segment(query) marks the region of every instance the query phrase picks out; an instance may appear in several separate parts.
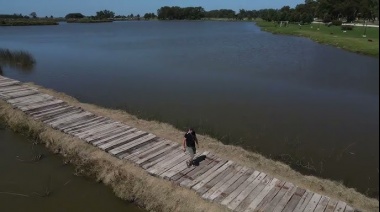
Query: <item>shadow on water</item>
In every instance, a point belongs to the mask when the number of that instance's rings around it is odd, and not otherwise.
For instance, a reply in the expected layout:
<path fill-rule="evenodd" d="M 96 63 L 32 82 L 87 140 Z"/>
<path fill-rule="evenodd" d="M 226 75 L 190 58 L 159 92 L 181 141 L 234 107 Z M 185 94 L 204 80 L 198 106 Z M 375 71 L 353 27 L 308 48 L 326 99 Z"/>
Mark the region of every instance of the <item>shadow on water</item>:
<path fill-rule="evenodd" d="M 36 61 L 33 56 L 33 55 L 28 52 L 24 51 L 12 51 L 8 49 L 4 49 L 0 48 L 0 75 L 4 75 L 4 73 L 2 67 L 7 67 L 7 66 L 13 69 L 19 70 L 26 73 L 29 73 L 33 71 L 36 63 Z"/>

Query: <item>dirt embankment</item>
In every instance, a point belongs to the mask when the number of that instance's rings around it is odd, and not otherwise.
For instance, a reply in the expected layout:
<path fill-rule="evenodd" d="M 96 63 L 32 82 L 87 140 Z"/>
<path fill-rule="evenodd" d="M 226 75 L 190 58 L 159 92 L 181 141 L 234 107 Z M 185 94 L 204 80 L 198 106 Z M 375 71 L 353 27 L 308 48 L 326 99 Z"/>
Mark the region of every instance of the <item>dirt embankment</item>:
<path fill-rule="evenodd" d="M 159 211 L 227 211 L 224 207 L 203 200 L 193 191 L 174 185 L 167 181 L 151 176 L 141 169 L 126 161 L 122 161 L 78 139 L 43 125 L 25 115 L 21 111 L 15 110 L 7 103 L 0 99 L 0 117 L 16 132 L 24 133 L 45 143 L 47 147 L 54 151 L 59 152 L 74 164 L 78 172 L 96 179 L 112 187 L 116 195 L 122 199 L 134 202 L 148 210 Z M 344 201 L 362 211 L 379 211 L 379 200 L 369 198 L 351 188 L 346 187 L 340 183 L 311 176 L 305 176 L 295 171 L 285 164 L 268 159 L 258 154 L 246 151 L 240 147 L 225 145 L 209 136 L 199 135 L 200 150 L 208 150 L 217 154 L 221 157 L 229 159 L 246 166 L 271 175 L 279 179 L 293 183 L 299 186 L 324 195 Z M 93 105 L 82 103 L 69 96 L 31 84 L 28 85 L 36 87 L 41 91 L 65 101 L 74 106 L 78 106 L 97 115 L 106 116 L 134 127 L 173 141 L 182 142 L 183 132 L 168 124 L 152 121 L 141 120 L 123 111 L 107 109 Z"/>

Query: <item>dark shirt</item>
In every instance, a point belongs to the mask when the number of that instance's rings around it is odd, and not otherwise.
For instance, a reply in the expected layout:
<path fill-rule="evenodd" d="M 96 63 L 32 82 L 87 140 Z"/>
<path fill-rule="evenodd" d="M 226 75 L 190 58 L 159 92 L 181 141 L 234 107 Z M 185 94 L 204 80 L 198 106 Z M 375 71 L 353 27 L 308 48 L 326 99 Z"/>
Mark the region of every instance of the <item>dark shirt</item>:
<path fill-rule="evenodd" d="M 189 147 L 195 147 L 196 136 L 195 132 L 194 131 L 191 133 L 186 133 L 184 136 L 186 140 L 186 146 Z"/>

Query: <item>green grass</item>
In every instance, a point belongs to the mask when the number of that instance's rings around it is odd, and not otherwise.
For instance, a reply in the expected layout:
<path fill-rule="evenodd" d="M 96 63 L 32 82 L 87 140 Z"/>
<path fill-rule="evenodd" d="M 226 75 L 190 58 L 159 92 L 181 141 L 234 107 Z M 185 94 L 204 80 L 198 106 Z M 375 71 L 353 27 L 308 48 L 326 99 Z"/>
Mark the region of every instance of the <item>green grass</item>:
<path fill-rule="evenodd" d="M 334 46 L 350 51 L 367 55 L 378 57 L 379 55 L 379 28 L 367 27 L 366 32 L 366 38 L 363 37 L 365 27 L 360 26 L 355 26 L 352 31 L 349 30 L 344 33 L 340 26 L 332 26 L 328 27 L 323 24 L 316 24 L 304 25 L 300 26 L 296 24 L 290 24 L 286 27 L 282 26 L 281 28 L 277 23 L 263 21 L 261 20 L 256 20 L 256 24 L 266 31 L 276 34 L 281 34 L 294 35 L 298 36 L 307 37 L 317 42 Z"/>
<path fill-rule="evenodd" d="M 0 19 L 0 26 L 26 26 L 45 25 L 58 25 L 58 22 L 53 19 L 54 20 L 44 19 L 12 19 L 14 20 L 8 19 Z"/>
<path fill-rule="evenodd" d="M 110 22 L 114 22 L 111 20 L 106 19 L 98 20 L 87 18 L 83 18 L 81 19 L 75 19 L 67 20 L 67 23 L 99 23 Z"/>

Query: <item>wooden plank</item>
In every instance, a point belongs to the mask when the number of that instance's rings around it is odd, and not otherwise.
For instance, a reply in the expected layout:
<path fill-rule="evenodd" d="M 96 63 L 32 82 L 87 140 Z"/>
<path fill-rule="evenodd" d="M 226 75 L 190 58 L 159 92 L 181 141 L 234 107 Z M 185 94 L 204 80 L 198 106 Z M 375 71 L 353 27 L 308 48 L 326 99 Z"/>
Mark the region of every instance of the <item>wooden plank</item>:
<path fill-rule="evenodd" d="M 200 196 L 201 196 L 212 188 L 218 183 L 221 181 L 227 176 L 231 173 L 233 173 L 235 169 L 236 164 L 234 164 L 230 166 L 225 170 L 223 171 L 211 180 L 208 182 L 202 187 L 196 191 Z M 232 178 L 232 175 L 231 176 Z"/>
<path fill-rule="evenodd" d="M 334 212 L 335 209 L 338 203 L 339 202 L 335 199 L 330 199 L 325 210 L 325 212 Z"/>
<path fill-rule="evenodd" d="M 123 124 L 116 122 L 112 122 L 103 125 L 99 125 L 102 127 L 96 128 L 98 129 L 92 131 L 91 133 L 80 133 L 75 136 L 77 136 L 84 140 L 93 138 L 95 137 L 104 135 L 104 134 L 114 130 L 117 129 L 119 129 L 123 127 Z"/>
<path fill-rule="evenodd" d="M 81 127 L 87 126 L 96 121 L 103 119 L 105 119 L 104 117 L 93 115 L 93 116 L 88 118 L 88 119 L 83 120 L 70 124 L 65 125 L 61 127 L 60 126 L 60 130 L 64 132 L 67 131 L 78 128 L 83 128 Z"/>
<path fill-rule="evenodd" d="M 131 134 L 121 139 L 115 140 L 116 141 L 111 141 L 99 146 L 98 147 L 108 152 L 110 150 L 118 147 L 133 140 L 141 137 L 148 134 L 147 132 L 142 131 L 138 131 L 136 132 Z"/>
<path fill-rule="evenodd" d="M 32 95 L 37 93 L 39 92 L 33 91 L 20 91 L 18 92 L 12 93 L 2 94 L 3 98 L 3 99 L 7 100 L 20 97 Z"/>
<path fill-rule="evenodd" d="M 71 106 L 67 106 L 62 110 L 55 111 L 49 114 L 43 115 L 36 117 L 34 117 L 35 119 L 45 123 L 49 121 L 53 121 L 59 119 L 64 116 L 66 116 L 73 113 L 78 113 L 76 112 L 82 111 Z"/>
<path fill-rule="evenodd" d="M 125 157 L 130 161 L 135 162 L 141 158 L 147 157 L 149 155 L 154 153 L 155 152 L 165 148 L 174 143 L 168 140 L 164 140 L 164 142 L 161 142 L 161 145 L 158 145 L 152 148 L 149 148 L 144 151 L 142 151 L 139 153 L 135 154 L 131 157 Z"/>
<path fill-rule="evenodd" d="M 347 205 L 346 204 L 345 212 L 354 212 L 355 211 L 351 206 Z"/>
<path fill-rule="evenodd" d="M 322 196 L 320 194 L 316 193 L 314 193 L 313 197 L 311 199 L 308 204 L 303 211 L 308 212 L 313 212 L 316 207 L 318 204 Z"/>
<path fill-rule="evenodd" d="M 283 186 L 280 188 L 278 192 L 277 191 L 274 197 L 265 205 L 261 206 L 261 211 L 273 211 L 276 207 L 278 203 L 282 200 L 286 192 L 290 190 L 289 189 L 293 188 L 294 186 L 293 184 L 286 182 L 284 182 Z M 277 189 L 276 186 L 275 189 Z"/>
<path fill-rule="evenodd" d="M 7 102 L 14 105 L 17 104 L 22 104 L 31 101 L 39 101 L 47 99 L 51 99 L 55 97 L 49 95 L 40 93 L 36 93 L 36 94 L 16 98 L 7 100 Z"/>
<path fill-rule="evenodd" d="M 148 143 L 154 139 L 157 138 L 156 136 L 152 134 L 149 134 L 145 136 L 137 139 L 133 141 L 116 148 L 109 151 L 109 153 L 113 155 L 117 155 L 126 153 L 134 148 L 139 148 L 137 147 L 142 146 Z"/>
<path fill-rule="evenodd" d="M 82 138 L 86 137 L 101 131 L 102 130 L 106 130 L 113 127 L 119 123 L 112 120 L 105 120 L 102 122 L 100 122 L 95 125 L 97 126 L 92 126 L 88 128 L 85 130 L 79 130 L 76 132 L 69 132 L 72 134 L 77 137 Z"/>
<path fill-rule="evenodd" d="M 211 195 L 218 191 L 222 186 L 227 184 L 227 182 L 231 180 L 234 176 L 237 176 L 240 172 L 241 174 L 241 175 L 247 170 L 249 169 L 247 168 L 243 168 L 243 167 L 238 165 L 238 166 L 233 167 L 233 168 L 232 172 L 231 172 L 212 187 L 205 193 L 202 196 L 202 198 L 206 199 L 210 199 L 211 201 Z M 231 185 L 233 183 L 232 181 Z M 224 191 L 219 191 L 222 192 Z"/>
<path fill-rule="evenodd" d="M 115 127 L 97 134 L 84 138 L 85 141 L 89 143 L 92 143 L 100 140 L 103 139 L 109 138 L 120 133 L 124 133 L 129 130 L 134 129 L 134 128 L 126 126 L 120 125 L 119 125 Z"/>
<path fill-rule="evenodd" d="M 205 166 L 194 174 L 190 179 L 186 179 L 181 182 L 180 185 L 181 186 L 185 187 L 190 188 L 200 181 L 199 180 L 203 179 L 205 173 L 210 173 L 210 170 L 215 170 L 215 167 L 219 168 L 222 165 L 228 161 L 226 160 L 224 160 L 215 156 L 213 157 L 215 158 L 210 157 L 211 161 L 212 159 L 211 163 Z M 171 175 L 172 174 L 167 175 L 168 178 L 170 178 L 176 174 L 176 173 L 172 172 L 175 174 Z M 187 166 L 183 167 L 186 168 L 187 168 Z M 176 172 L 179 173 L 180 171 Z"/>
<path fill-rule="evenodd" d="M 63 132 L 65 132 L 73 135 L 87 131 L 92 130 L 96 127 L 106 124 L 114 122 L 108 118 L 104 117 L 100 117 L 100 118 L 84 124 L 81 124 L 81 125 L 69 128 L 63 130 Z"/>
<path fill-rule="evenodd" d="M 340 200 L 337 204 L 336 208 L 335 208 L 334 212 L 343 212 L 345 209 L 347 204 L 345 202 L 341 201 Z"/>
<path fill-rule="evenodd" d="M 173 151 L 166 155 L 160 155 L 162 156 L 157 158 L 157 159 L 143 165 L 142 168 L 146 170 L 147 169 L 148 169 L 158 163 L 161 163 L 166 160 L 171 159 L 176 156 L 181 154 L 182 150 L 180 150 L 176 149 L 178 150 L 173 150 Z"/>
<path fill-rule="evenodd" d="M 20 82 L 16 81 L 12 81 L 10 82 L 4 82 L 0 83 L 0 87 L 3 87 L 13 85 L 20 84 Z"/>
<path fill-rule="evenodd" d="M 267 202 L 270 201 L 271 197 L 270 193 L 271 194 L 272 194 L 277 191 L 275 190 L 271 190 L 277 185 L 281 185 L 282 188 L 281 182 L 282 183 L 281 181 L 275 178 L 273 178 L 270 183 L 267 184 L 264 188 L 251 203 L 245 211 L 253 211 L 256 209 L 261 207 L 262 206 L 266 205 Z"/>
<path fill-rule="evenodd" d="M 297 206 L 295 207 L 294 211 L 300 212 L 304 211 L 304 210 L 310 201 L 314 194 L 314 193 L 308 190 L 307 190 L 302 197 L 299 202 Z"/>
<path fill-rule="evenodd" d="M 264 179 L 262 179 L 259 183 L 247 196 L 238 206 L 235 210 L 240 212 L 241 211 L 245 211 L 252 202 L 262 191 L 265 187 L 266 186 L 271 182 L 273 178 L 267 175 L 266 175 Z M 262 174 L 264 174 L 263 172 Z M 260 175 L 259 176 L 260 178 Z"/>
<path fill-rule="evenodd" d="M 230 186 L 226 188 L 222 191 L 224 192 L 215 192 L 218 193 L 219 193 L 218 196 L 213 199 L 214 202 L 216 202 L 220 203 L 233 192 L 243 183 L 254 173 L 254 170 L 250 169 L 248 169 L 241 175 L 239 175 L 239 178 L 235 180 L 231 185 L 230 182 L 225 183 L 228 185 L 224 185 L 219 189 L 217 190 L 222 190 L 225 186 L 229 185 Z M 235 177 L 234 177 L 230 180 L 232 181 Z M 216 195 L 215 193 L 212 196 Z"/>
<path fill-rule="evenodd" d="M 296 191 L 291 198 L 282 211 L 285 212 L 290 212 L 294 211 L 296 207 L 299 203 L 303 197 L 307 195 L 306 190 L 301 188 L 297 187 Z"/>
<path fill-rule="evenodd" d="M 161 178 L 168 179 L 170 180 L 171 178 L 185 169 L 188 168 L 186 164 L 186 161 L 189 161 L 189 156 L 190 155 L 186 154 L 185 159 L 181 161 L 181 162 L 164 172 L 159 175 Z M 192 176 L 190 177 L 195 177 L 189 179 L 194 179 L 199 174 L 201 174 L 205 172 L 206 171 L 204 165 L 205 164 L 200 164 L 197 168 L 196 166 L 194 170 L 200 170 L 195 172 L 197 173 L 192 173 Z M 211 160 L 212 156 L 208 151 L 206 156 L 209 160 L 210 158 Z M 198 154 L 193 158 L 199 157 L 202 154 Z M 183 159 L 182 157 L 181 159 Z"/>
<path fill-rule="evenodd" d="M 134 162 L 141 166 L 146 162 L 149 162 L 149 160 L 154 158 L 168 151 L 169 150 L 171 151 L 178 148 L 179 146 L 179 144 L 175 143 L 171 143 L 170 145 L 160 150 L 156 151 L 151 154 L 144 157 L 136 157 L 140 159 Z"/>
<path fill-rule="evenodd" d="M 235 178 L 235 180 L 231 185 L 230 182 L 225 183 L 227 184 L 227 185 L 223 185 L 220 189 L 217 190 L 222 190 L 223 188 L 224 187 L 228 185 L 228 189 L 227 187 L 222 193 L 221 191 L 217 197 L 212 200 L 215 202 L 220 203 L 239 188 L 254 172 L 255 171 L 251 169 L 247 169 L 242 175 L 237 175 L 240 177 L 236 180 Z M 236 177 L 235 175 L 231 180 Z M 216 194 L 214 192 L 214 194 L 212 196 Z"/>
<path fill-rule="evenodd" d="M 87 121 L 97 117 L 96 115 L 92 114 L 90 115 L 84 116 L 78 119 L 74 122 L 68 123 L 63 123 L 56 126 L 54 127 L 57 129 L 61 131 L 63 131 L 62 128 L 68 125 L 71 125 L 83 122 L 83 121 Z"/>
<path fill-rule="evenodd" d="M 177 168 L 181 171 L 175 172 L 178 171 L 174 169 L 171 171 L 175 174 L 168 179 L 176 184 L 179 185 L 185 181 L 191 181 L 193 180 L 203 173 L 205 173 L 206 172 L 219 162 L 214 160 L 218 157 L 212 154 L 208 153 L 208 154 L 204 160 L 197 166 L 193 166 L 187 167 L 187 166 L 183 169 L 182 165 Z M 184 161 L 189 161 L 189 156 L 187 156 L 187 160 Z"/>
<path fill-rule="evenodd" d="M 19 108 L 23 111 L 27 111 L 39 108 L 43 108 L 42 107 L 55 105 L 63 103 L 63 101 L 61 100 L 52 100 L 54 101 L 50 101 L 36 105 L 32 106 L 23 107 Z"/>
<path fill-rule="evenodd" d="M 69 110 L 63 111 L 65 112 L 55 114 L 55 115 L 44 118 L 37 119 L 46 124 L 50 124 L 64 119 L 83 112 L 83 110 L 78 110 L 71 108 Z"/>
<path fill-rule="evenodd" d="M 258 171 L 254 171 L 254 173 L 244 182 L 233 192 L 228 196 L 220 203 L 223 205 L 227 205 L 228 209 L 235 210 L 244 199 L 249 195 L 251 191 L 253 191 L 266 176 L 266 174 L 265 173 L 261 173 Z"/>
<path fill-rule="evenodd" d="M 73 114 L 69 116 L 67 116 L 63 118 L 53 122 L 49 122 L 48 124 L 54 128 L 59 125 L 63 123 L 70 123 L 74 122 L 79 119 L 85 116 L 88 116 L 93 114 L 89 112 L 81 111 L 83 112 Z"/>
<path fill-rule="evenodd" d="M 36 119 L 37 119 L 44 116 L 48 116 L 53 114 L 59 111 L 60 111 L 71 108 L 71 106 L 67 105 L 61 105 L 54 107 L 45 109 L 45 110 L 40 111 L 32 113 L 30 113 L 28 114 L 32 116 Z"/>
<path fill-rule="evenodd" d="M 213 179 L 218 175 L 225 170 L 235 162 L 232 161 L 228 161 L 225 163 L 220 163 L 201 176 L 194 180 L 190 186 L 193 185 L 192 188 L 193 190 L 197 191 L 200 189 L 207 183 Z M 218 167 L 219 165 L 219 169 Z"/>
<path fill-rule="evenodd" d="M 61 106 L 67 106 L 69 105 L 65 102 L 62 102 L 62 103 L 51 105 L 49 105 L 45 106 L 30 110 L 26 111 L 23 111 L 27 114 L 37 113 L 41 111 L 47 110 L 51 108 L 55 108 Z"/>
<path fill-rule="evenodd" d="M 156 165 L 152 167 L 147 170 L 149 174 L 154 175 L 152 176 L 157 176 L 169 169 L 176 165 L 186 159 L 184 158 L 188 156 L 183 152 L 180 153 L 180 154 L 162 163 L 156 164 Z"/>
<path fill-rule="evenodd" d="M 106 139 L 109 141 L 113 140 L 111 139 L 116 139 L 120 138 L 124 135 L 137 130 L 138 129 L 127 126 L 120 125 L 120 126 L 113 128 L 115 129 L 110 129 L 110 130 L 98 135 L 92 136 L 85 138 L 86 142 L 94 144 L 95 143 L 103 140 Z"/>
<path fill-rule="evenodd" d="M 125 153 L 117 156 L 122 159 L 128 160 L 137 156 L 138 155 L 143 154 L 150 151 L 155 150 L 158 148 L 162 147 L 162 146 L 167 144 L 168 142 L 167 140 L 158 138 L 157 140 L 155 139 L 150 145 L 146 145 L 140 148 L 136 149 L 133 151 L 129 153 Z"/>
<path fill-rule="evenodd" d="M 314 211 L 317 212 L 324 212 L 330 199 L 329 197 L 323 196 L 322 197 L 316 207 Z"/>
<path fill-rule="evenodd" d="M 140 131 L 139 130 L 135 128 L 131 128 L 119 134 L 115 134 L 114 136 L 110 136 L 105 138 L 100 139 L 96 141 L 90 142 L 95 146 L 100 146 L 106 144 L 110 142 L 117 142 L 126 138 L 127 136 L 127 138 L 132 134 L 133 134 Z M 118 146 L 117 148 L 119 148 Z"/>
<path fill-rule="evenodd" d="M 277 205 L 274 209 L 273 212 L 280 212 L 284 210 L 286 206 L 286 205 L 290 200 L 295 193 L 296 193 L 297 189 L 297 187 L 295 185 L 291 184 L 291 185 L 287 191 L 284 195 L 284 196 Z M 286 187 L 286 184 L 285 185 Z"/>

